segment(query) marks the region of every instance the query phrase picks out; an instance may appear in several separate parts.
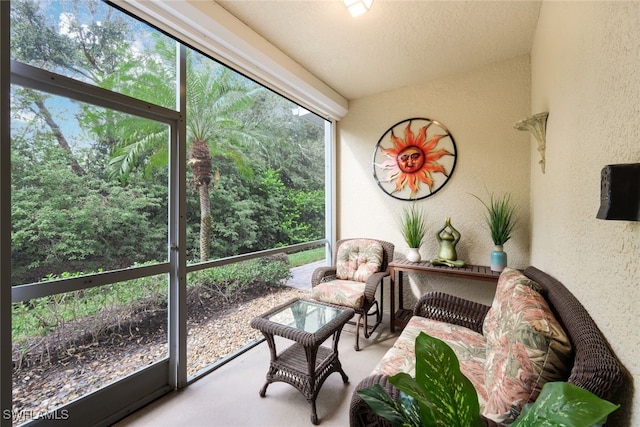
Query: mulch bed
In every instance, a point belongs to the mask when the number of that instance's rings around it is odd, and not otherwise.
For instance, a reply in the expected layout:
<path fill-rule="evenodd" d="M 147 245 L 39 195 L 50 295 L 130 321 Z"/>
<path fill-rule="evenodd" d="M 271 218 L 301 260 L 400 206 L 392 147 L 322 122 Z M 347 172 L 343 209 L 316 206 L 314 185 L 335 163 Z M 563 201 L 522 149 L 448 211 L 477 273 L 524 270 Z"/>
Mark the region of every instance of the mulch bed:
<path fill-rule="evenodd" d="M 26 410 L 41 413 L 52 410 L 81 396 L 167 357 L 167 308 L 148 307 L 133 312 L 126 322 L 113 318 L 118 321 L 96 336 L 84 324 L 71 322 L 45 338 L 29 343 L 30 353 L 25 354 L 14 349 L 13 396 L 13 410 Z M 247 292 L 235 301 L 225 303 L 213 295 L 193 291 L 188 294 L 187 350 L 188 358 L 188 375 L 192 376 L 213 363 L 231 354 L 261 337 L 259 332 L 249 326 L 250 319 L 270 308 L 297 296 L 305 296 L 306 292 L 287 287 L 260 286 Z"/>

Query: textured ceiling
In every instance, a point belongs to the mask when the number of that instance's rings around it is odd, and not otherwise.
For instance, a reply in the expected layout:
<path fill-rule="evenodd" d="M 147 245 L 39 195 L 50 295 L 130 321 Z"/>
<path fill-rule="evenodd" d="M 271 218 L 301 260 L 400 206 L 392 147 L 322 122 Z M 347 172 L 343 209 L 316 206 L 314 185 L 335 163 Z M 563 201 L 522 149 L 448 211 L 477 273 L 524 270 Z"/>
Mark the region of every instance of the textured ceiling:
<path fill-rule="evenodd" d="M 537 1 L 482 1 L 374 0 L 371 10 L 366 14 L 356 18 L 351 17 L 341 0 L 216 0 L 218 4 L 344 97 L 350 100 L 440 77 L 458 73 L 491 63 L 530 53 L 541 2 Z"/>

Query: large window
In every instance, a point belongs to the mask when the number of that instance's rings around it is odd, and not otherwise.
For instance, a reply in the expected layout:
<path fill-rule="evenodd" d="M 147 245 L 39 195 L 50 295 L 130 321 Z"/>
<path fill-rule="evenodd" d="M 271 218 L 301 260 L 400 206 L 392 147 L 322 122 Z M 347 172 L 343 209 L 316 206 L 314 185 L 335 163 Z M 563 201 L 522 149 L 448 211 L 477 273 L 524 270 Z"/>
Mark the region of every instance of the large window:
<path fill-rule="evenodd" d="M 152 28 L 97 0 L 54 0 L 48 1 L 20 0 L 11 3 L 11 47 L 12 59 L 83 82 L 169 108 L 176 108 L 175 79 L 175 47 L 172 40 L 156 31 Z M 163 81 L 153 81 L 154 77 Z"/>
<path fill-rule="evenodd" d="M 258 339 L 256 334 L 201 356 L 200 347 L 218 344 L 219 339 L 189 341 L 194 331 L 221 317 L 232 305 L 263 292 L 274 292 L 288 275 L 288 253 L 326 244 L 326 160 L 330 123 L 280 95 L 101 1 L 93 0 L 11 1 L 11 86 L 1 95 L 11 99 L 10 140 L 10 160 L 2 159 L 2 167 L 10 167 L 11 195 L 2 193 L 2 203 L 10 203 L 11 224 L 2 224 L 2 240 L 10 239 L 10 274 L 2 271 L 2 286 L 12 286 L 12 304 L 2 301 L 1 310 L 11 309 L 11 326 L 3 325 L 2 334 L 12 333 L 12 384 L 3 375 L 0 392 L 12 391 L 11 411 L 3 407 L 2 425 L 28 423 L 47 413 L 59 417 L 84 416 L 75 423 L 103 421 L 167 390 L 183 386 L 198 373 Z M 88 404 L 94 411 L 75 409 Z M 7 356 L 1 358 L 6 373 Z M 112 405 L 98 404 L 107 399 Z"/>
<path fill-rule="evenodd" d="M 58 278 L 68 274 L 87 273 L 125 268 L 150 261 L 167 262 L 168 218 L 168 175 L 166 163 L 149 174 L 137 169 L 128 174 L 125 182 L 117 178 L 117 170 L 112 167 L 119 142 L 135 139 L 138 132 L 151 130 L 163 136 L 148 157 L 169 151 L 168 125 L 19 86 L 13 86 L 12 96 L 15 106 L 12 124 L 12 285 L 19 285 Z"/>

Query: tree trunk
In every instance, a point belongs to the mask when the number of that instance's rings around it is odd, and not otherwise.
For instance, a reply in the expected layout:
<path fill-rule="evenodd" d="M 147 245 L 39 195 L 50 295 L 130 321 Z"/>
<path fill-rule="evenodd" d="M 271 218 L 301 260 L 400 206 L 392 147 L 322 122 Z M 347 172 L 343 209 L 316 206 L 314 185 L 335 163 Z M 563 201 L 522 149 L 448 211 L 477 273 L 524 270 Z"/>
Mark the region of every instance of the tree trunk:
<path fill-rule="evenodd" d="M 210 254 L 209 249 L 210 233 L 212 222 L 210 205 L 209 186 L 212 174 L 212 161 L 209 148 L 205 141 L 201 140 L 195 140 L 191 146 L 189 163 L 192 169 L 196 186 L 197 186 L 200 200 L 200 211 L 201 217 L 200 224 L 200 257 L 201 261 L 205 261 L 209 259 Z"/>
<path fill-rule="evenodd" d="M 201 261 L 205 261 L 209 259 L 210 254 L 209 249 L 210 233 L 212 222 L 211 211 L 210 207 L 209 186 L 205 184 L 201 184 L 198 189 L 200 200 L 200 211 L 201 215 L 200 226 L 200 255 Z"/>
<path fill-rule="evenodd" d="M 84 176 L 85 172 L 73 155 L 71 148 L 58 125 L 54 120 L 50 112 L 42 100 L 39 99 L 34 101 L 39 110 L 39 114 L 51 129 L 61 148 L 68 152 L 71 160 L 71 167 L 75 174 L 79 176 Z"/>

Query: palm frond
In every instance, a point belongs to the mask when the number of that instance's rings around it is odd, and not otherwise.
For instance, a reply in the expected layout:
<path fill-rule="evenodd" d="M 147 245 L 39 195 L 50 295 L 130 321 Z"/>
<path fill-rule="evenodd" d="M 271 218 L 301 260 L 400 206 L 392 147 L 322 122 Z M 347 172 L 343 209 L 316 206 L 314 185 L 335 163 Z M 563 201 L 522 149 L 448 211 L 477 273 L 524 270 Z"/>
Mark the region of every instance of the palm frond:
<path fill-rule="evenodd" d="M 141 157 L 146 154 L 158 149 L 158 140 L 167 140 L 167 132 L 166 128 L 156 128 L 155 131 L 145 131 L 148 129 L 142 129 L 131 134 L 127 139 L 123 139 L 120 143 L 116 145 L 112 153 L 109 163 L 109 173 L 112 178 L 118 178 L 122 181 L 126 181 L 131 172 L 138 164 Z"/>

